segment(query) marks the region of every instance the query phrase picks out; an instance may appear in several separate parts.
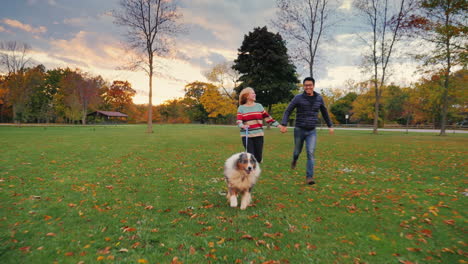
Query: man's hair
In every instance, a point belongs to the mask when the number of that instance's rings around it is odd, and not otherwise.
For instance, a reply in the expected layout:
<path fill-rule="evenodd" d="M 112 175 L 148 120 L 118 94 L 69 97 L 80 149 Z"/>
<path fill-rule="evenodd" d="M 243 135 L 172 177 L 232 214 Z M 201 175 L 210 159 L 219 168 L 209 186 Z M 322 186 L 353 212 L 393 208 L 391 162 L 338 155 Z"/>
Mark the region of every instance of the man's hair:
<path fill-rule="evenodd" d="M 307 77 L 303 80 L 303 84 L 305 84 L 306 81 L 312 81 L 315 86 L 315 79 L 311 77 Z"/>

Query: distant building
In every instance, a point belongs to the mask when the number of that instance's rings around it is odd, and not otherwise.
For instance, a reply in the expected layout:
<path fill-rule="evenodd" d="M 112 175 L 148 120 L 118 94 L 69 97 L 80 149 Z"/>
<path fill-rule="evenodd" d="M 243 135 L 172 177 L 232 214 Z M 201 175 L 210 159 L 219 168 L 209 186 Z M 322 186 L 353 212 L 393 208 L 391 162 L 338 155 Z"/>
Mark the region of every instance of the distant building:
<path fill-rule="evenodd" d="M 127 123 L 127 121 L 128 115 L 119 112 L 109 111 L 102 111 L 98 110 L 87 115 L 89 121 L 87 122 L 92 123 Z"/>

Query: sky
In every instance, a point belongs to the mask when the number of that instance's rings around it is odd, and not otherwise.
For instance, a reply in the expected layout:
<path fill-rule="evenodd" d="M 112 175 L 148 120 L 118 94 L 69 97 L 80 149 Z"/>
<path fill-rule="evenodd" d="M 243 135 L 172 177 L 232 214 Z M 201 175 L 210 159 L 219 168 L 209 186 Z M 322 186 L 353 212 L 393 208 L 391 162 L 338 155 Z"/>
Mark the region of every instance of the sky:
<path fill-rule="evenodd" d="M 82 71 L 101 76 L 110 83 L 115 80 L 128 80 L 137 92 L 133 102 L 140 104 L 148 103 L 148 77 L 144 71 L 134 72 L 120 69 L 126 62 L 125 29 L 115 24 L 111 12 L 119 9 L 119 0 L 0 0 L 2 8 L 0 10 L 0 41 L 13 41 L 25 43 L 31 46 L 30 55 L 35 64 L 43 64 L 48 70 L 60 67 L 78 68 Z M 179 0 L 179 10 L 182 15 L 181 21 L 186 31 L 175 38 L 172 47 L 179 56 L 164 58 L 157 58 L 158 68 L 153 83 L 153 104 L 160 104 L 167 100 L 183 97 L 185 85 L 195 81 L 207 81 L 203 74 L 216 64 L 233 61 L 236 57 L 245 35 L 257 27 L 267 26 L 269 31 L 277 33 L 271 22 L 276 18 L 276 0 Z M 316 85 L 317 89 L 343 89 L 348 80 L 363 81 L 367 76 L 360 67 L 365 46 L 357 36 L 366 33 L 359 21 L 352 7 L 352 0 L 340 0 L 337 4 L 335 20 L 336 24 L 324 40 L 320 56 L 317 62 Z M 402 59 L 393 68 L 391 79 L 393 83 L 408 85 L 420 77 L 415 73 L 416 63 L 410 59 Z M 299 80 L 306 77 L 306 69 L 298 67 Z"/>

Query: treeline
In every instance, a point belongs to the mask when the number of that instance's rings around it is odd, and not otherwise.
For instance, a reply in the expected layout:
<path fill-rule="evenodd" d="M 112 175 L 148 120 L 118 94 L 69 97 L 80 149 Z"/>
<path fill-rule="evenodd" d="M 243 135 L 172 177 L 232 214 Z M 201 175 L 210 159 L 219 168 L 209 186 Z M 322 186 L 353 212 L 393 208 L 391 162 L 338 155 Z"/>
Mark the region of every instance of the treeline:
<path fill-rule="evenodd" d="M 133 103 L 132 98 L 136 93 L 129 82 L 116 80 L 109 84 L 100 75 L 96 76 L 77 69 L 73 70 L 69 68 L 64 69 L 60 68 L 50 70 L 46 70 L 43 64 L 32 68 L 27 68 L 4 75 L 0 75 L 0 122 L 39 123 L 79 123 L 86 124 L 87 114 L 92 111 L 99 110 L 125 112 L 130 116 L 129 120 L 135 122 L 145 118 L 143 108 Z"/>
<path fill-rule="evenodd" d="M 379 117 L 379 126 L 390 125 L 428 125 L 436 128 L 440 127 L 441 118 L 440 114 L 443 91 L 444 73 L 422 79 L 418 82 L 408 87 L 403 87 L 393 84 L 383 87 L 381 109 Z M 229 96 L 212 83 L 194 82 L 185 86 L 185 97 L 168 101 L 157 107 L 157 112 L 164 115 L 164 120 L 171 122 L 230 123 L 234 123 L 237 106 L 237 101 L 231 96 Z M 375 102 L 374 91 L 370 82 L 350 83 L 345 89 L 323 90 L 319 91 L 324 97 L 334 124 L 364 124 L 369 125 L 373 124 Z M 466 85 L 468 81 L 468 70 L 463 69 L 451 74 L 451 86 L 449 90 L 450 105 L 448 111 L 448 124 L 453 125 L 467 118 L 468 108 L 468 96 Z M 275 119 L 281 120 L 283 112 L 287 108 L 287 103 L 272 104 L 270 112 Z M 298 84 L 295 94 L 302 92 L 302 87 Z M 294 120 L 290 120 L 290 124 L 293 124 Z"/>
<path fill-rule="evenodd" d="M 129 123 L 144 123 L 147 119 L 147 106 L 135 104 L 132 100 L 136 93 L 128 81 L 115 80 L 111 83 L 98 76 L 83 72 L 79 69 L 61 68 L 46 70 L 44 66 L 39 66 L 0 76 L 0 122 L 41 123 L 60 123 L 87 124 L 87 114 L 96 110 L 115 111 L 127 114 Z M 153 107 L 153 121 L 157 123 L 195 123 L 234 124 L 237 106 L 237 93 L 233 90 L 227 90 L 220 83 L 196 82 L 186 84 L 184 97 L 165 101 L 164 103 Z M 443 91 L 444 74 L 440 73 L 421 80 L 409 87 L 402 87 L 394 84 L 384 87 L 382 95 L 382 107 L 379 118 L 379 126 L 392 124 L 409 125 L 431 125 L 438 128 L 440 121 L 440 114 Z M 355 83 L 349 82 L 345 89 L 321 90 L 335 124 L 372 124 L 375 102 L 373 89 L 369 82 Z M 451 75 L 451 86 L 449 90 L 450 102 L 448 112 L 448 124 L 454 124 L 466 118 L 468 97 L 465 86 L 468 82 L 468 70 L 462 69 Z M 272 104 L 270 111 L 273 117 L 279 120 L 288 103 Z M 298 84 L 294 94 L 302 92 L 302 87 Z M 319 89 L 321 84 L 317 83 Z"/>

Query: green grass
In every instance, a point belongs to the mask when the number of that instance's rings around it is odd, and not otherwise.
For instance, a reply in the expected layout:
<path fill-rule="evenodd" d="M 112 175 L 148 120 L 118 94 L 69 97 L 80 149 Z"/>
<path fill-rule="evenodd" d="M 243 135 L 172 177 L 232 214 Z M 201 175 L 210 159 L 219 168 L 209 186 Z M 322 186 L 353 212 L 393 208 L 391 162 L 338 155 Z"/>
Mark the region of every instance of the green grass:
<path fill-rule="evenodd" d="M 367 131 L 336 131 L 332 137 L 325 130 L 319 131 L 316 155 L 316 186 L 305 186 L 305 152 L 301 156 L 296 171 L 289 168 L 293 145 L 292 130 L 283 135 L 276 128 L 266 131 L 262 174 L 253 194 L 253 205 L 244 211 L 229 207 L 224 195 L 223 164 L 227 157 L 243 150 L 237 129 L 233 127 L 186 125 L 154 125 L 155 134 L 146 134 L 144 126 L 51 127 L 0 127 L 0 258 L 2 263 L 163 263 L 277 263 L 467 263 L 467 156 L 468 136 L 459 134 L 442 137 L 431 134 L 384 132 L 376 136 Z"/>

